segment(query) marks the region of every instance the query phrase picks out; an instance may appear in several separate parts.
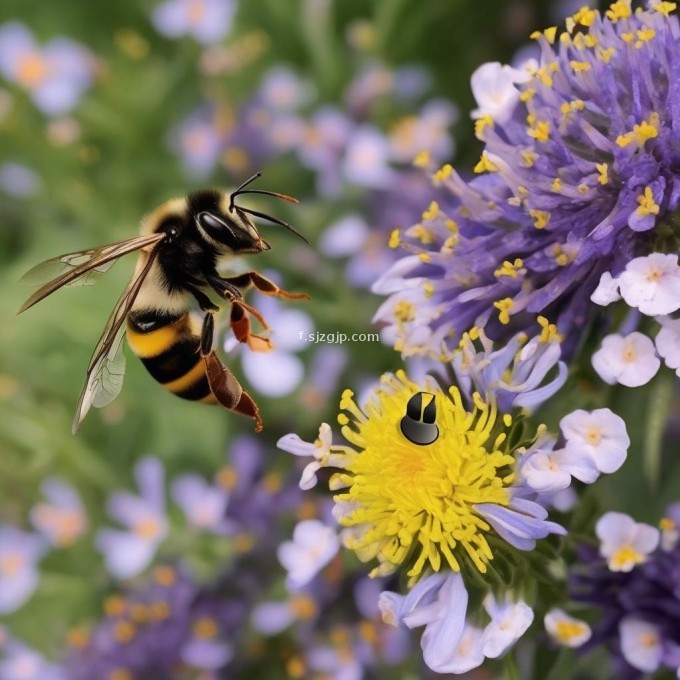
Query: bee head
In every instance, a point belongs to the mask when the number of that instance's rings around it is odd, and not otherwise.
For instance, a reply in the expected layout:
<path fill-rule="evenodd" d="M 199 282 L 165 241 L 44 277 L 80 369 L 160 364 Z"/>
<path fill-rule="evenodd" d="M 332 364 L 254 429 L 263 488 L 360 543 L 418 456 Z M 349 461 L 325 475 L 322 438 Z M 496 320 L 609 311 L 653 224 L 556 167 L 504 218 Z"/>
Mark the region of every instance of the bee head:
<path fill-rule="evenodd" d="M 270 249 L 270 245 L 261 237 L 252 221 L 247 214 L 234 205 L 231 211 L 218 207 L 214 209 L 202 210 L 196 214 L 195 219 L 197 229 L 203 238 L 223 255 L 257 253 Z"/>

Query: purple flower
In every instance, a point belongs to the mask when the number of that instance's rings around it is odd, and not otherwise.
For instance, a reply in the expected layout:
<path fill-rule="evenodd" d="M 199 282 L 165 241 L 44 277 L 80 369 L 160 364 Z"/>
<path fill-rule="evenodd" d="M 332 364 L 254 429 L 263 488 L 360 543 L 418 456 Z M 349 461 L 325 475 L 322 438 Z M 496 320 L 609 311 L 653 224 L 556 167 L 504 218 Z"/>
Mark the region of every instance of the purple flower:
<path fill-rule="evenodd" d="M 566 356 L 572 355 L 588 322 L 599 310 L 590 300 L 603 274 L 619 275 L 630 261 L 651 251 L 675 252 L 675 243 L 673 215 L 680 202 L 679 147 L 675 113 L 680 95 L 674 86 L 678 64 L 674 56 L 680 43 L 680 23 L 667 2 L 651 2 L 647 10 L 632 12 L 629 1 L 617 1 L 604 16 L 585 7 L 567 21 L 567 31 L 556 38 L 555 27 L 535 36 L 541 47 L 540 61 L 533 78 L 519 85 L 515 105 L 496 118 L 484 113 L 476 122 L 476 132 L 486 147 L 475 171 L 484 175 L 467 182 L 448 164 L 434 174 L 435 183 L 446 187 L 458 200 L 458 208 L 448 209 L 433 203 L 420 224 L 403 234 L 408 256 L 388 274 L 397 301 L 414 288 L 425 289 L 427 298 L 418 317 L 401 324 L 395 343 L 403 353 L 437 353 L 455 348 L 463 332 L 475 326 L 484 327 L 491 338 L 503 342 L 519 330 L 537 334 L 536 316 L 543 315 L 564 335 Z M 504 77 L 517 83 L 512 68 Z"/>
<path fill-rule="evenodd" d="M 57 115 L 68 112 L 77 105 L 84 91 L 90 87 L 93 77 L 92 57 L 86 49 L 68 38 L 55 38 L 41 48 L 36 43 L 29 29 L 19 22 L 9 22 L 0 26 L 0 72 L 4 78 L 26 90 L 35 104 L 47 115 Z"/>
<path fill-rule="evenodd" d="M 165 512 L 164 468 L 159 460 L 152 458 L 145 458 L 135 465 L 135 476 L 140 492 L 139 496 L 126 492 L 117 492 L 110 498 L 107 506 L 110 515 L 119 522 L 127 527 L 127 531 L 104 529 L 97 533 L 96 542 L 97 548 L 103 553 L 107 567 L 111 574 L 117 578 L 130 578 L 140 573 L 149 565 L 169 529 Z"/>
<path fill-rule="evenodd" d="M 64 664 L 69 680 L 101 680 L 105 678 L 154 678 L 169 677 L 187 679 L 196 677 L 196 671 L 221 669 L 230 662 L 233 651 L 231 641 L 244 613 L 242 605 L 237 601 L 209 590 L 203 590 L 184 573 L 169 566 L 162 566 L 154 571 L 152 580 L 133 590 L 109 597 L 104 604 L 105 615 L 89 633 L 84 643 L 67 655 Z"/>
<path fill-rule="evenodd" d="M 0 614 L 7 614 L 20 608 L 32 595 L 37 587 L 39 581 L 38 562 L 46 552 L 46 546 L 43 540 L 36 535 L 27 533 L 8 525 L 0 525 Z"/>
<path fill-rule="evenodd" d="M 217 485 L 211 485 L 198 475 L 188 474 L 176 477 L 171 486 L 171 494 L 174 501 L 182 510 L 189 524 L 194 528 L 219 534 L 225 533 L 229 526 L 225 519 L 229 495 L 226 490 Z"/>
<path fill-rule="evenodd" d="M 29 198 L 39 191 L 42 183 L 40 177 L 31 169 L 24 165 L 18 163 L 8 162 L 0 165 L 0 189 L 6 193 L 21 198 Z"/>
<path fill-rule="evenodd" d="M 190 35 L 202 44 L 209 44 L 221 40 L 230 32 L 237 5 L 236 0 L 169 0 L 155 8 L 152 17 L 153 24 L 160 33 L 171 38 L 175 38 L 185 35 Z"/>
<path fill-rule="evenodd" d="M 666 517 L 661 521 L 662 537 L 659 546 L 659 532 L 651 526 L 635 523 L 632 518 L 620 513 L 608 513 L 598 521 L 598 534 L 601 540 L 600 549 L 589 545 L 580 546 L 578 552 L 579 562 L 571 570 L 569 581 L 570 600 L 599 610 L 599 619 L 593 627 L 592 637 L 581 648 L 586 651 L 605 644 L 614 654 L 614 662 L 618 670 L 617 677 L 636 678 L 663 668 L 680 672 L 680 549 L 676 520 L 680 519 L 677 503 L 668 508 Z"/>
<path fill-rule="evenodd" d="M 199 109 L 188 116 L 172 133 L 169 137 L 169 145 L 173 151 L 179 155 L 183 165 L 189 173 L 201 177 L 209 175 L 215 167 L 222 152 L 225 139 L 226 131 L 220 124 L 216 113 L 206 109 Z"/>
<path fill-rule="evenodd" d="M 54 478 L 49 478 L 42 485 L 42 490 L 47 502 L 38 503 L 31 511 L 31 523 L 49 542 L 53 547 L 67 547 L 77 541 L 87 530 L 88 523 L 87 516 L 80 497 L 75 488 L 61 480 Z"/>
<path fill-rule="evenodd" d="M 67 680 L 66 676 L 61 668 L 46 661 L 41 654 L 15 639 L 8 639 L 0 650 L 0 680 Z"/>

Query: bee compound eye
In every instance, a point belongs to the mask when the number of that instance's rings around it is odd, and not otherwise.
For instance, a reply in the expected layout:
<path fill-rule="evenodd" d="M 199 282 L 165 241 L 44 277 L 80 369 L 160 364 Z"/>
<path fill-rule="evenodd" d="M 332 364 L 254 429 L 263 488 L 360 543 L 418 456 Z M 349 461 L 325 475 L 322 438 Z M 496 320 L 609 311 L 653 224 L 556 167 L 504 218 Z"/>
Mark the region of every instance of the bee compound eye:
<path fill-rule="evenodd" d="M 419 445 L 428 445 L 434 443 L 439 436 L 439 430 L 436 424 L 436 411 L 435 396 L 427 392 L 419 392 L 410 398 L 406 405 L 406 412 L 400 423 L 400 429 L 405 438 L 412 443 Z"/>

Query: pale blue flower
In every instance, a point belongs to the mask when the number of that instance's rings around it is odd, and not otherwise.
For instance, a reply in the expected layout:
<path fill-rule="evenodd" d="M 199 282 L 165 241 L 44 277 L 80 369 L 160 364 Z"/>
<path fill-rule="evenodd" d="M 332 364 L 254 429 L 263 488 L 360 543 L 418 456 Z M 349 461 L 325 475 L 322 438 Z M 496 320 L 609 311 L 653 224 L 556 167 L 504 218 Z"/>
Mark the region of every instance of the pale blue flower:
<path fill-rule="evenodd" d="M 0 73 L 4 78 L 26 90 L 37 107 L 49 115 L 57 115 L 68 112 L 78 104 L 82 95 L 92 84 L 93 76 L 93 61 L 89 52 L 79 44 L 67 38 L 54 38 L 43 47 L 37 45 L 30 30 L 19 22 L 9 22 L 0 26 Z"/>
<path fill-rule="evenodd" d="M 237 0 L 168 0 L 154 9 L 152 16 L 152 21 L 156 29 L 162 34 L 168 37 L 173 38 L 189 35 L 201 43 L 208 44 L 222 40 L 231 30 L 233 19 L 237 9 Z"/>
<path fill-rule="evenodd" d="M 38 571 L 37 564 L 47 551 L 46 543 L 36 535 L 27 533 L 9 525 L 0 525 L 0 614 L 7 614 L 20 608 L 33 594 L 38 585 L 40 576 Z"/>
<path fill-rule="evenodd" d="M 167 534 L 168 524 L 165 512 L 164 468 L 161 462 L 154 458 L 143 458 L 135 467 L 135 476 L 140 492 L 139 496 L 123 491 L 114 493 L 110 498 L 107 506 L 110 515 L 129 530 L 104 529 L 97 532 L 96 545 L 104 557 L 109 572 L 117 578 L 131 578 L 142 572 L 151 562 L 158 548 Z"/>

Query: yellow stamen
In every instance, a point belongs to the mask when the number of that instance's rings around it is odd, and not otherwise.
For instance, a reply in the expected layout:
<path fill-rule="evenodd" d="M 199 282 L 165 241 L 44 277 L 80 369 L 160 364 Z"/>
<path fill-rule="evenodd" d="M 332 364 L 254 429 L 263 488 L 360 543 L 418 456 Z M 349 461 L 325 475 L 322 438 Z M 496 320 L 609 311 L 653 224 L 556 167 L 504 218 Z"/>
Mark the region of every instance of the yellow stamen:
<path fill-rule="evenodd" d="M 499 320 L 503 325 L 507 325 L 510 321 L 510 313 L 515 306 L 514 300 L 508 297 L 493 303 L 494 307 L 499 310 Z"/>
<path fill-rule="evenodd" d="M 486 151 L 484 151 L 479 161 L 474 168 L 474 172 L 479 174 L 485 172 L 498 172 L 498 167 L 490 160 Z"/>
<path fill-rule="evenodd" d="M 533 219 L 535 228 L 540 229 L 545 228 L 548 224 L 550 220 L 551 216 L 550 212 L 546 211 L 536 210 L 530 210 L 529 213 Z"/>
<path fill-rule="evenodd" d="M 677 3 L 673 2 L 661 1 L 663 2 L 656 2 L 652 3 L 652 8 L 656 11 L 662 14 L 668 18 L 671 12 L 677 8 Z"/>
<path fill-rule="evenodd" d="M 425 169 L 429 167 L 431 162 L 431 157 L 429 151 L 423 150 L 417 154 L 413 161 L 413 165 L 418 168 Z"/>
<path fill-rule="evenodd" d="M 478 139 L 483 140 L 484 138 L 484 132 L 487 127 L 494 127 L 494 122 L 490 115 L 487 114 L 475 121 L 475 135 Z"/>
<path fill-rule="evenodd" d="M 394 249 L 398 248 L 401 244 L 400 237 L 400 229 L 395 229 L 390 233 L 389 244 L 389 248 Z"/>
<path fill-rule="evenodd" d="M 494 272 L 494 276 L 498 278 L 502 276 L 507 276 L 513 278 L 517 278 L 520 271 L 523 266 L 523 259 L 517 258 L 512 263 L 508 261 L 504 261 L 501 267 L 500 267 Z"/>
<path fill-rule="evenodd" d="M 632 13 L 630 4 L 630 0 L 618 0 L 612 4 L 606 14 L 607 18 L 615 23 L 622 19 L 626 19 L 631 17 Z"/>
<path fill-rule="evenodd" d="M 660 206 L 655 201 L 651 187 L 647 186 L 645 189 L 644 194 L 638 196 L 637 201 L 639 205 L 635 212 L 637 216 L 658 215 L 660 211 Z"/>
<path fill-rule="evenodd" d="M 539 342 L 548 343 L 554 341 L 560 343 L 563 341 L 563 337 L 558 331 L 558 327 L 554 324 L 550 323 L 548 319 L 542 316 L 538 316 L 537 320 L 542 329 L 539 338 Z"/>
<path fill-rule="evenodd" d="M 429 220 L 433 219 L 438 216 L 440 211 L 438 203 L 436 201 L 432 201 L 430 204 L 428 209 L 422 213 L 422 220 Z"/>

